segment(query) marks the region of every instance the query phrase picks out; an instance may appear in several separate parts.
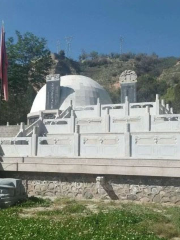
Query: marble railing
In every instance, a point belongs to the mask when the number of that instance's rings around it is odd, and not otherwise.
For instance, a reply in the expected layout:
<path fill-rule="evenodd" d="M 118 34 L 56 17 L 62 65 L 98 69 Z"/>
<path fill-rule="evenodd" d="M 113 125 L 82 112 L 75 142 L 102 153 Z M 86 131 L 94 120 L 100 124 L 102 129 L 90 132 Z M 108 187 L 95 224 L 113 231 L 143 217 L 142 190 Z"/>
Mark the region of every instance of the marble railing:
<path fill-rule="evenodd" d="M 176 132 L 129 132 L 128 127 L 125 133 L 81 133 L 78 131 L 74 133 L 55 135 L 50 135 L 46 137 L 38 137 L 36 133 L 33 133 L 32 137 L 26 138 L 0 138 L 0 156 L 11 157 L 29 157 L 33 156 L 44 157 L 83 157 L 90 158 L 88 157 L 99 158 L 121 158 L 125 157 L 128 158 L 159 159 L 180 159 L 180 133 Z"/>

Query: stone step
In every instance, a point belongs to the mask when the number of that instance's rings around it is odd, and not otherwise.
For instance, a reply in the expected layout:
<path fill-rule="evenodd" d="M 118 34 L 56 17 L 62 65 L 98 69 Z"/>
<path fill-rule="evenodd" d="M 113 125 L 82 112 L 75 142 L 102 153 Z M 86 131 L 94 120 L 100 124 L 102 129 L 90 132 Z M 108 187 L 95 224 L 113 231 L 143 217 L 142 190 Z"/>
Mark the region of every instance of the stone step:
<path fill-rule="evenodd" d="M 9 126 L 0 126 L 0 138 L 7 137 L 15 137 L 19 131 L 20 130 L 20 126 L 18 125 L 11 125 Z"/>

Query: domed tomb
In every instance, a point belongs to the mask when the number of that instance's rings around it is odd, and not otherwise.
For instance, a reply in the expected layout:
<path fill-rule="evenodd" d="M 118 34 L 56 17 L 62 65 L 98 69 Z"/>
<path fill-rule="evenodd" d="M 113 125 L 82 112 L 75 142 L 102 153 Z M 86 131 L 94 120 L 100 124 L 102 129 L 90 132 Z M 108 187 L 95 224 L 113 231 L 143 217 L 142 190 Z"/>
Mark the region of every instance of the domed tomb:
<path fill-rule="evenodd" d="M 60 98 L 59 109 L 61 110 L 65 110 L 70 105 L 70 101 L 72 100 L 73 106 L 82 106 L 93 105 L 97 104 L 97 98 L 99 98 L 101 104 L 111 104 L 112 102 L 108 94 L 103 87 L 93 80 L 91 78 L 79 75 L 69 75 L 65 76 L 62 76 L 60 80 Z M 45 110 L 46 108 L 46 85 L 44 85 L 40 90 L 35 98 L 31 109 L 31 113 Z"/>

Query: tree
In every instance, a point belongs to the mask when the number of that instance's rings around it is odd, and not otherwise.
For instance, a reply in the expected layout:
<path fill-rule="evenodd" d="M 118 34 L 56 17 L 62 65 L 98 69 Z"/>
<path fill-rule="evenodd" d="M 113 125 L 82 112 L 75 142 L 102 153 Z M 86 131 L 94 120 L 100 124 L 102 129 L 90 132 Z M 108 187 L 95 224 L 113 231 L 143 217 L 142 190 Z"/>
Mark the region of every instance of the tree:
<path fill-rule="evenodd" d="M 124 53 L 120 55 L 119 56 L 120 60 L 125 61 L 129 61 L 130 59 L 134 59 L 135 56 L 136 55 L 130 52 L 128 53 Z"/>
<path fill-rule="evenodd" d="M 180 113 L 180 85 L 179 83 L 174 86 L 172 86 L 168 88 L 166 94 L 162 97 L 164 98 L 166 102 L 170 104 L 170 106 L 172 106 L 174 110 L 174 113 Z"/>
<path fill-rule="evenodd" d="M 92 51 L 92 53 L 91 51 L 89 55 L 92 60 L 94 60 L 98 58 L 98 52 L 94 51 Z"/>
<path fill-rule="evenodd" d="M 47 42 L 44 38 L 40 38 L 31 33 L 28 32 L 23 35 L 18 31 L 16 31 L 17 41 L 13 38 L 9 38 L 6 44 L 7 48 L 7 52 L 9 65 L 8 69 L 9 91 L 9 102 L 3 102 L 0 108 L 0 124 L 3 124 L 10 120 L 12 124 L 16 124 L 18 122 L 26 120 L 26 116 L 29 111 L 36 93 L 42 86 L 45 82 L 45 77 L 48 73 L 52 63 L 52 60 L 50 56 L 50 52 L 46 46 Z"/>
<path fill-rule="evenodd" d="M 50 66 L 51 68 L 52 61 L 50 55 L 50 51 L 46 47 L 47 41 L 43 38 L 39 38 L 33 34 L 28 32 L 23 35 L 21 35 L 19 31 L 16 31 L 17 39 L 16 43 L 13 38 L 8 39 L 7 44 L 7 51 L 9 63 L 9 69 L 8 73 L 9 79 L 9 84 L 11 91 L 20 93 L 25 90 L 26 90 L 29 85 L 33 86 L 37 90 L 39 90 L 45 81 L 45 77 L 48 73 Z"/>
<path fill-rule="evenodd" d="M 79 57 L 79 61 L 83 62 L 83 61 L 87 60 L 89 56 L 83 48 L 81 54 Z"/>
<path fill-rule="evenodd" d="M 137 94 L 138 102 L 146 102 L 155 101 L 155 98 L 156 94 L 160 94 L 160 96 L 164 95 L 165 94 L 167 89 L 167 85 L 166 82 L 162 81 L 157 81 L 157 79 L 153 77 L 148 75 L 145 75 L 138 78 L 137 87 Z"/>
<path fill-rule="evenodd" d="M 60 60 L 64 60 L 65 58 L 65 51 L 63 50 L 62 49 L 59 53 L 59 58 Z"/>
<path fill-rule="evenodd" d="M 160 71 L 157 67 L 160 62 L 160 60 L 156 54 L 153 54 L 149 56 L 146 54 L 137 54 L 135 57 L 136 62 L 135 65 L 135 70 L 139 77 L 140 76 L 145 74 L 149 74 L 154 77 L 157 76 L 159 76 L 161 72 Z"/>

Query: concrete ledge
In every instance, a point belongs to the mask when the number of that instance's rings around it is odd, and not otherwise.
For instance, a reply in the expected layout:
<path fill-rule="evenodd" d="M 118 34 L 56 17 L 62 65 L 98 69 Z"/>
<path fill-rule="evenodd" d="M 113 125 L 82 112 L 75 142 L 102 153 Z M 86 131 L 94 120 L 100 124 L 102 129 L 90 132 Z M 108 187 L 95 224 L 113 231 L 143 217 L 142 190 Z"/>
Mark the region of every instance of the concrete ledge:
<path fill-rule="evenodd" d="M 126 159 L 101 159 L 73 158 L 41 158 L 36 157 L 32 158 L 2 158 L 0 165 L 0 171 L 6 171 L 29 172 L 43 172 L 66 173 L 82 173 L 86 174 L 119 175 L 150 176 L 173 177 L 180 177 L 180 160 L 163 160 L 157 159 L 153 160 L 133 159 L 132 158 Z"/>
<path fill-rule="evenodd" d="M 18 171 L 18 163 L 0 163 L 0 171 Z"/>
<path fill-rule="evenodd" d="M 1 162 L 12 163 L 20 163 L 24 162 L 24 158 L 22 157 L 0 157 L 0 164 Z"/>

